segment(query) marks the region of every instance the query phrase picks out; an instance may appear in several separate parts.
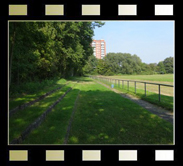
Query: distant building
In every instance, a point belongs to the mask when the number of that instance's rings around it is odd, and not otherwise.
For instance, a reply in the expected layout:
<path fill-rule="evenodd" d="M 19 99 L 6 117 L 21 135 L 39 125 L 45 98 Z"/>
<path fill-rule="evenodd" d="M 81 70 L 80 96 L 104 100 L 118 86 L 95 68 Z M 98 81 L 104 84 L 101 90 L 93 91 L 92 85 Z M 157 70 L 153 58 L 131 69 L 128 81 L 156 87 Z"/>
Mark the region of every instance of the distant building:
<path fill-rule="evenodd" d="M 106 57 L 106 44 L 104 40 L 102 39 L 100 40 L 93 40 L 92 45 L 92 46 L 94 49 L 94 56 L 98 59 L 103 59 L 104 57 L 105 55 Z"/>

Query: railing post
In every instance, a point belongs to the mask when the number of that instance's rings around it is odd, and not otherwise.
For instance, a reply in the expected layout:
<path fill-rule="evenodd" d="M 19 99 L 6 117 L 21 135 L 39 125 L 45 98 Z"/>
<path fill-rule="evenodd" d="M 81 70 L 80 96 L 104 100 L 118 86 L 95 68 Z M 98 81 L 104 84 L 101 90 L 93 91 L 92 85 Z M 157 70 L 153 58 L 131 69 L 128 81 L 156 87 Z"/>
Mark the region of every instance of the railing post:
<path fill-rule="evenodd" d="M 146 81 L 144 84 L 145 92 L 145 97 L 146 95 Z"/>
<path fill-rule="evenodd" d="M 135 95 L 136 93 L 136 81 L 134 82 L 135 84 Z"/>
<path fill-rule="evenodd" d="M 128 82 L 128 92 L 129 90 L 129 80 Z"/>
<path fill-rule="evenodd" d="M 122 88 L 124 88 L 124 80 L 122 80 Z"/>
<path fill-rule="evenodd" d="M 159 103 L 161 99 L 160 92 L 160 83 L 159 85 L 159 89 L 158 87 L 159 91 Z"/>

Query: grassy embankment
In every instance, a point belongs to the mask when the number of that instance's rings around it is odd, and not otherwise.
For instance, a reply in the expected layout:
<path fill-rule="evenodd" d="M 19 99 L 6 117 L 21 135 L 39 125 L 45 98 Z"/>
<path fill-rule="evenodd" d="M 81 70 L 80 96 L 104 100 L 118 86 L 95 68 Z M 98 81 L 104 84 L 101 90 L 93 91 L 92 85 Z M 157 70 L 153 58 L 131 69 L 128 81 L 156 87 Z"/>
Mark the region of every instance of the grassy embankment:
<path fill-rule="evenodd" d="M 9 140 L 10 142 L 15 138 L 19 137 L 22 132 L 32 123 L 45 111 L 62 95 L 72 86 L 74 85 L 74 81 L 72 84 L 72 82 L 64 86 L 60 89 L 51 94 L 43 99 L 24 109 L 18 111 L 10 117 L 9 118 Z M 45 91 L 45 90 L 46 89 L 42 90 Z M 62 84 L 61 82 L 60 85 Z"/>
<path fill-rule="evenodd" d="M 59 80 L 49 80 L 41 82 L 42 83 L 38 82 L 33 83 L 33 82 L 20 85 L 21 86 L 12 86 L 16 88 L 15 89 L 11 88 L 10 90 L 9 97 L 9 110 L 10 110 L 20 105 L 27 103 L 36 99 L 48 92 L 57 88 L 63 85 L 66 81 L 65 79 L 61 79 Z"/>

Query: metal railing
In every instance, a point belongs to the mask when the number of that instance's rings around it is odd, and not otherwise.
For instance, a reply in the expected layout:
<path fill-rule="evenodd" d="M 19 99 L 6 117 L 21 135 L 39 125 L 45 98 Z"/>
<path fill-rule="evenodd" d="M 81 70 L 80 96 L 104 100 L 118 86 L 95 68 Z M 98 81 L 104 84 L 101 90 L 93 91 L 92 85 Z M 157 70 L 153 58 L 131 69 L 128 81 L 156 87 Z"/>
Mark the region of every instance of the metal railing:
<path fill-rule="evenodd" d="M 127 89 L 129 92 L 129 82 L 134 82 L 134 83 L 135 95 L 136 93 L 136 83 L 144 83 L 144 93 L 146 97 L 147 95 L 147 84 L 151 84 L 158 85 L 158 93 L 159 97 L 158 99 L 160 103 L 161 99 L 161 86 L 174 87 L 173 85 L 164 84 L 156 83 L 142 81 L 128 80 L 115 79 L 104 77 L 96 76 L 98 77 L 94 76 L 88 76 L 91 78 L 100 80 L 107 81 L 110 83 L 112 83 L 113 80 L 115 82 L 115 86 L 117 81 L 118 83 L 118 87 L 120 87 L 120 81 L 122 84 L 122 88 L 124 88 L 124 83 L 126 80 L 127 84 Z"/>

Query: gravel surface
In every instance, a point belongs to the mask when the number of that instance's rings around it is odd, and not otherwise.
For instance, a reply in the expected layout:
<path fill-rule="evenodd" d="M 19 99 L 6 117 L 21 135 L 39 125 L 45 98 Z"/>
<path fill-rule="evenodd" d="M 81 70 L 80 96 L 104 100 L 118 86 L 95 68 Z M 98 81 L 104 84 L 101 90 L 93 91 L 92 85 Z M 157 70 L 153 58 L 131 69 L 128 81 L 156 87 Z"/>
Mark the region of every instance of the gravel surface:
<path fill-rule="evenodd" d="M 173 124 L 173 113 L 160 107 L 159 107 L 148 102 L 135 97 L 131 95 L 122 93 L 115 89 L 114 89 L 107 85 L 97 81 L 96 82 L 104 86 L 109 89 L 110 89 L 115 92 L 119 94 L 123 97 L 129 99 L 134 102 L 141 106 L 152 113 L 157 115 L 163 119 L 167 120 L 168 121 Z"/>

